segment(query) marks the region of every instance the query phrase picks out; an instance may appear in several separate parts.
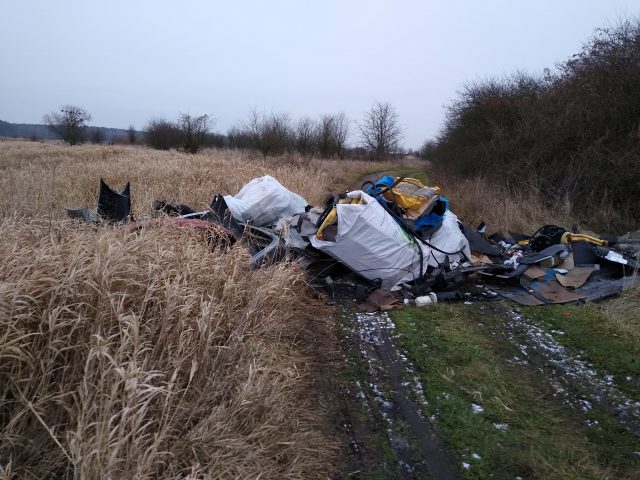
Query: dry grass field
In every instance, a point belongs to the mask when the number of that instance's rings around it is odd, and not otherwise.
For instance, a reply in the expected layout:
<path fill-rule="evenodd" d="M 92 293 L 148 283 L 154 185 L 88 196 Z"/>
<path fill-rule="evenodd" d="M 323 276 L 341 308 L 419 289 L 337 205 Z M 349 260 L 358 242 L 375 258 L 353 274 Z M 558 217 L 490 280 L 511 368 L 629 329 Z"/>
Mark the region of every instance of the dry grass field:
<path fill-rule="evenodd" d="M 42 143 L 10 140 L 0 142 L 0 211 L 2 216 L 52 216 L 65 219 L 64 208 L 94 205 L 100 176 L 115 189 L 121 188 L 128 180 L 132 184 L 132 211 L 139 216 L 150 212 L 154 199 L 182 202 L 197 209 L 206 209 L 215 193 L 234 194 L 251 179 L 267 174 L 272 175 L 288 188 L 300 194 L 311 204 L 321 204 L 328 192 L 346 188 L 345 182 L 357 178 L 367 172 L 383 170 L 391 165 L 371 162 L 306 159 L 296 156 L 266 160 L 256 154 L 247 154 L 234 151 L 209 151 L 198 155 L 152 150 L 144 147 L 83 145 L 72 148 L 57 142 Z"/>
<path fill-rule="evenodd" d="M 19 478 L 265 478 L 309 479 L 330 477 L 341 459 L 332 412 L 322 391 L 329 366 L 318 361 L 325 348 L 335 348 L 336 317 L 307 287 L 302 271 L 294 264 L 283 263 L 258 270 L 249 269 L 248 252 L 241 246 L 212 246 L 202 233 L 163 229 L 128 233 L 125 229 L 79 225 L 67 220 L 63 207 L 94 206 L 100 177 L 117 190 L 130 180 L 134 213 L 138 218 L 151 215 L 153 199 L 161 199 L 205 209 L 215 193 L 233 194 L 254 177 L 270 174 L 317 206 L 328 193 L 347 189 L 369 173 L 425 174 L 425 165 L 303 159 L 295 156 L 265 159 L 253 154 L 228 151 L 210 151 L 195 155 L 124 146 L 67 146 L 54 142 L 0 141 L 0 142 L 0 479 Z M 545 223 L 570 224 L 570 205 L 560 205 L 552 212 L 526 189 L 517 199 L 484 179 L 455 180 L 429 171 L 429 182 L 439 183 L 457 215 L 472 226 L 484 220 L 492 231 L 520 230 L 529 233 Z M 619 298 L 603 304 L 604 316 L 621 332 L 638 339 L 638 286 Z"/>
<path fill-rule="evenodd" d="M 183 202 L 197 208 L 206 207 L 215 192 L 234 193 L 251 178 L 269 173 L 314 204 L 322 202 L 326 193 L 370 171 L 385 170 L 386 164 L 288 159 L 267 160 L 238 153 L 210 152 L 196 156 L 134 147 L 90 146 L 67 147 L 56 143 L 0 141 L 0 424 L 0 478 L 327 478 L 335 449 L 325 410 L 313 391 L 313 373 L 309 353 L 324 329 L 331 330 L 331 317 L 309 293 L 300 270 L 289 263 L 250 271 L 247 252 L 240 245 L 224 252 L 190 232 L 156 230 L 129 233 L 117 228 L 82 227 L 65 220 L 63 207 L 93 206 L 100 176 L 117 189 L 131 180 L 133 211 L 139 216 L 149 215 L 154 198 Z"/>

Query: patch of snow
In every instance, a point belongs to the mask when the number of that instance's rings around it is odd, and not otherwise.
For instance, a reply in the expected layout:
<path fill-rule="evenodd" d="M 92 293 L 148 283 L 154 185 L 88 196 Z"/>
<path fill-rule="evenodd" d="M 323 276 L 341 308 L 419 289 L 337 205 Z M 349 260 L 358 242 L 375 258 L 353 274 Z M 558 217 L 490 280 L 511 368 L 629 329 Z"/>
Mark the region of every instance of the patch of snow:
<path fill-rule="evenodd" d="M 598 372 L 596 368 L 577 354 L 573 354 L 535 322 L 526 318 L 516 310 L 511 310 L 504 324 L 508 338 L 531 363 L 538 366 L 539 370 L 546 375 L 549 383 L 555 392 L 554 396 L 582 412 L 586 413 L 593 409 L 595 405 L 602 405 L 621 413 L 614 417 L 628 428 L 640 433 L 640 402 L 628 398 L 616 388 L 614 376 L 606 372 Z M 558 336 L 566 334 L 559 330 L 550 331 Z M 576 392 L 582 392 L 582 397 L 577 397 Z"/>
<path fill-rule="evenodd" d="M 493 427 L 498 430 L 502 431 L 506 431 L 508 428 L 508 424 L 506 423 L 493 423 Z"/>
<path fill-rule="evenodd" d="M 593 407 L 592 403 L 587 400 L 581 399 L 579 399 L 578 402 L 579 406 L 580 404 L 581 409 L 584 413 L 588 412 L 593 409 Z"/>
<path fill-rule="evenodd" d="M 462 465 L 463 469 L 468 470 L 470 469 L 471 465 L 467 462 L 462 462 Z"/>
<path fill-rule="evenodd" d="M 478 414 L 484 412 L 484 408 L 482 406 L 475 403 L 472 403 L 471 405 L 472 411 L 474 414 Z"/>

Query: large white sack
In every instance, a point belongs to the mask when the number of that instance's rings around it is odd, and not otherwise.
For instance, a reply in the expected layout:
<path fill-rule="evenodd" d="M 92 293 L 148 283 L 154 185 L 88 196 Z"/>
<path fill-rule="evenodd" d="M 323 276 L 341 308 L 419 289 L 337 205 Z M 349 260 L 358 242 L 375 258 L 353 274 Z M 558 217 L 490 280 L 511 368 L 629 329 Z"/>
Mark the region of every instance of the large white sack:
<path fill-rule="evenodd" d="M 302 197 L 290 191 L 280 184 L 274 177 L 268 175 L 251 180 L 235 196 L 227 195 L 224 198 L 233 217 L 242 224 L 250 220 L 254 226 L 266 226 L 274 224 L 280 218 L 293 215 L 304 211 L 307 203 Z"/>
<path fill-rule="evenodd" d="M 440 266 L 448 256 L 449 262 L 464 262 L 472 258 L 468 241 L 460 229 L 457 216 L 448 209 L 443 216 L 443 222 L 440 228 L 425 240 L 436 248 L 432 248 L 422 243 L 420 244 L 424 255 L 425 271 L 427 266 L 436 267 Z M 412 281 L 419 270 L 419 265 L 413 273 L 407 275 L 400 281 Z"/>
<path fill-rule="evenodd" d="M 380 279 L 382 288 L 389 288 L 401 281 L 408 281 L 417 278 L 420 273 L 420 258 L 418 247 L 423 251 L 423 268 L 425 272 L 428 265 L 435 266 L 444 259 L 445 255 L 423 245 L 417 245 L 414 241 L 375 199 L 361 191 L 348 192 L 348 197 L 357 198 L 361 196 L 364 200 L 365 204 L 337 204 L 337 231 L 335 242 L 326 241 L 311 237 L 311 244 L 316 248 L 330 255 L 346 265 L 352 270 L 370 280 Z M 457 225 L 457 219 L 454 214 L 447 212 L 442 226 L 432 237 L 430 243 L 447 252 L 453 252 L 465 248 L 468 252 L 468 244 Z M 460 255 L 448 255 L 451 261 L 460 260 Z"/>

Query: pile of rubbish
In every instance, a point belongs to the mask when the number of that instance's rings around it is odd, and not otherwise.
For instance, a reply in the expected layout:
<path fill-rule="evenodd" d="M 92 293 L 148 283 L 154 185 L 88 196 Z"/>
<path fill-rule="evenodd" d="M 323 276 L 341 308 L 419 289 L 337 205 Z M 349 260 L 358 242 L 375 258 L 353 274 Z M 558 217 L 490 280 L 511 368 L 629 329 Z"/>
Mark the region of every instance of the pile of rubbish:
<path fill-rule="evenodd" d="M 228 244 L 242 242 L 250 249 L 252 266 L 257 268 L 287 259 L 294 259 L 307 271 L 311 286 L 326 290 L 333 299 L 348 298 L 360 301 L 362 310 L 373 311 L 397 308 L 410 303 L 420 306 L 446 301 L 481 301 L 505 298 L 524 305 L 536 305 L 598 300 L 621 293 L 640 263 L 640 232 L 619 237 L 579 233 L 554 225 L 543 226 L 531 236 L 515 233 L 487 236 L 484 223 L 474 230 L 458 220 L 438 187 L 429 187 L 412 178 L 384 176 L 374 183 L 368 181 L 361 189 L 330 196 L 323 207 L 312 207 L 299 195 L 289 190 L 269 175 L 251 180 L 235 195 L 215 195 L 208 210 L 198 212 L 186 205 L 154 201 L 154 217 L 137 220 L 132 215 L 129 183 L 121 192 L 114 191 L 101 179 L 96 209 L 67 209 L 70 218 L 97 224 L 123 224 L 132 231 L 152 227 L 175 228 L 183 227 L 204 230 Z"/>

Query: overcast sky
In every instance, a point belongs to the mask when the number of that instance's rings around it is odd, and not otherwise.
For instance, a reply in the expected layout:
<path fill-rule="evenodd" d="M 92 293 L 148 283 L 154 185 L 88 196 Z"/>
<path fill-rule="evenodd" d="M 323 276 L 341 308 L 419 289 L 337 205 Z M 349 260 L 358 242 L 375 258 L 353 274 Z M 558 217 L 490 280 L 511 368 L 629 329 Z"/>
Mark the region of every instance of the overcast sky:
<path fill-rule="evenodd" d="M 597 27 L 616 22 L 619 17 L 640 15 L 640 0 L 490 0 L 406 1 L 356 0 L 182 1 L 0 0 L 0 119 L 23 123 L 40 123 L 43 114 L 67 103 L 85 107 L 93 116 L 93 125 L 125 128 L 132 124 L 141 129 L 150 117 L 175 118 L 179 112 L 208 113 L 217 119 L 216 130 L 223 132 L 246 117 L 251 110 L 288 112 L 294 117 L 344 111 L 352 120 L 358 120 L 374 101 L 388 101 L 396 107 L 405 130 L 405 146 L 416 148 L 426 139 L 436 135 L 443 119 L 443 109 L 464 82 L 523 70 L 537 73 L 576 53 Z"/>

